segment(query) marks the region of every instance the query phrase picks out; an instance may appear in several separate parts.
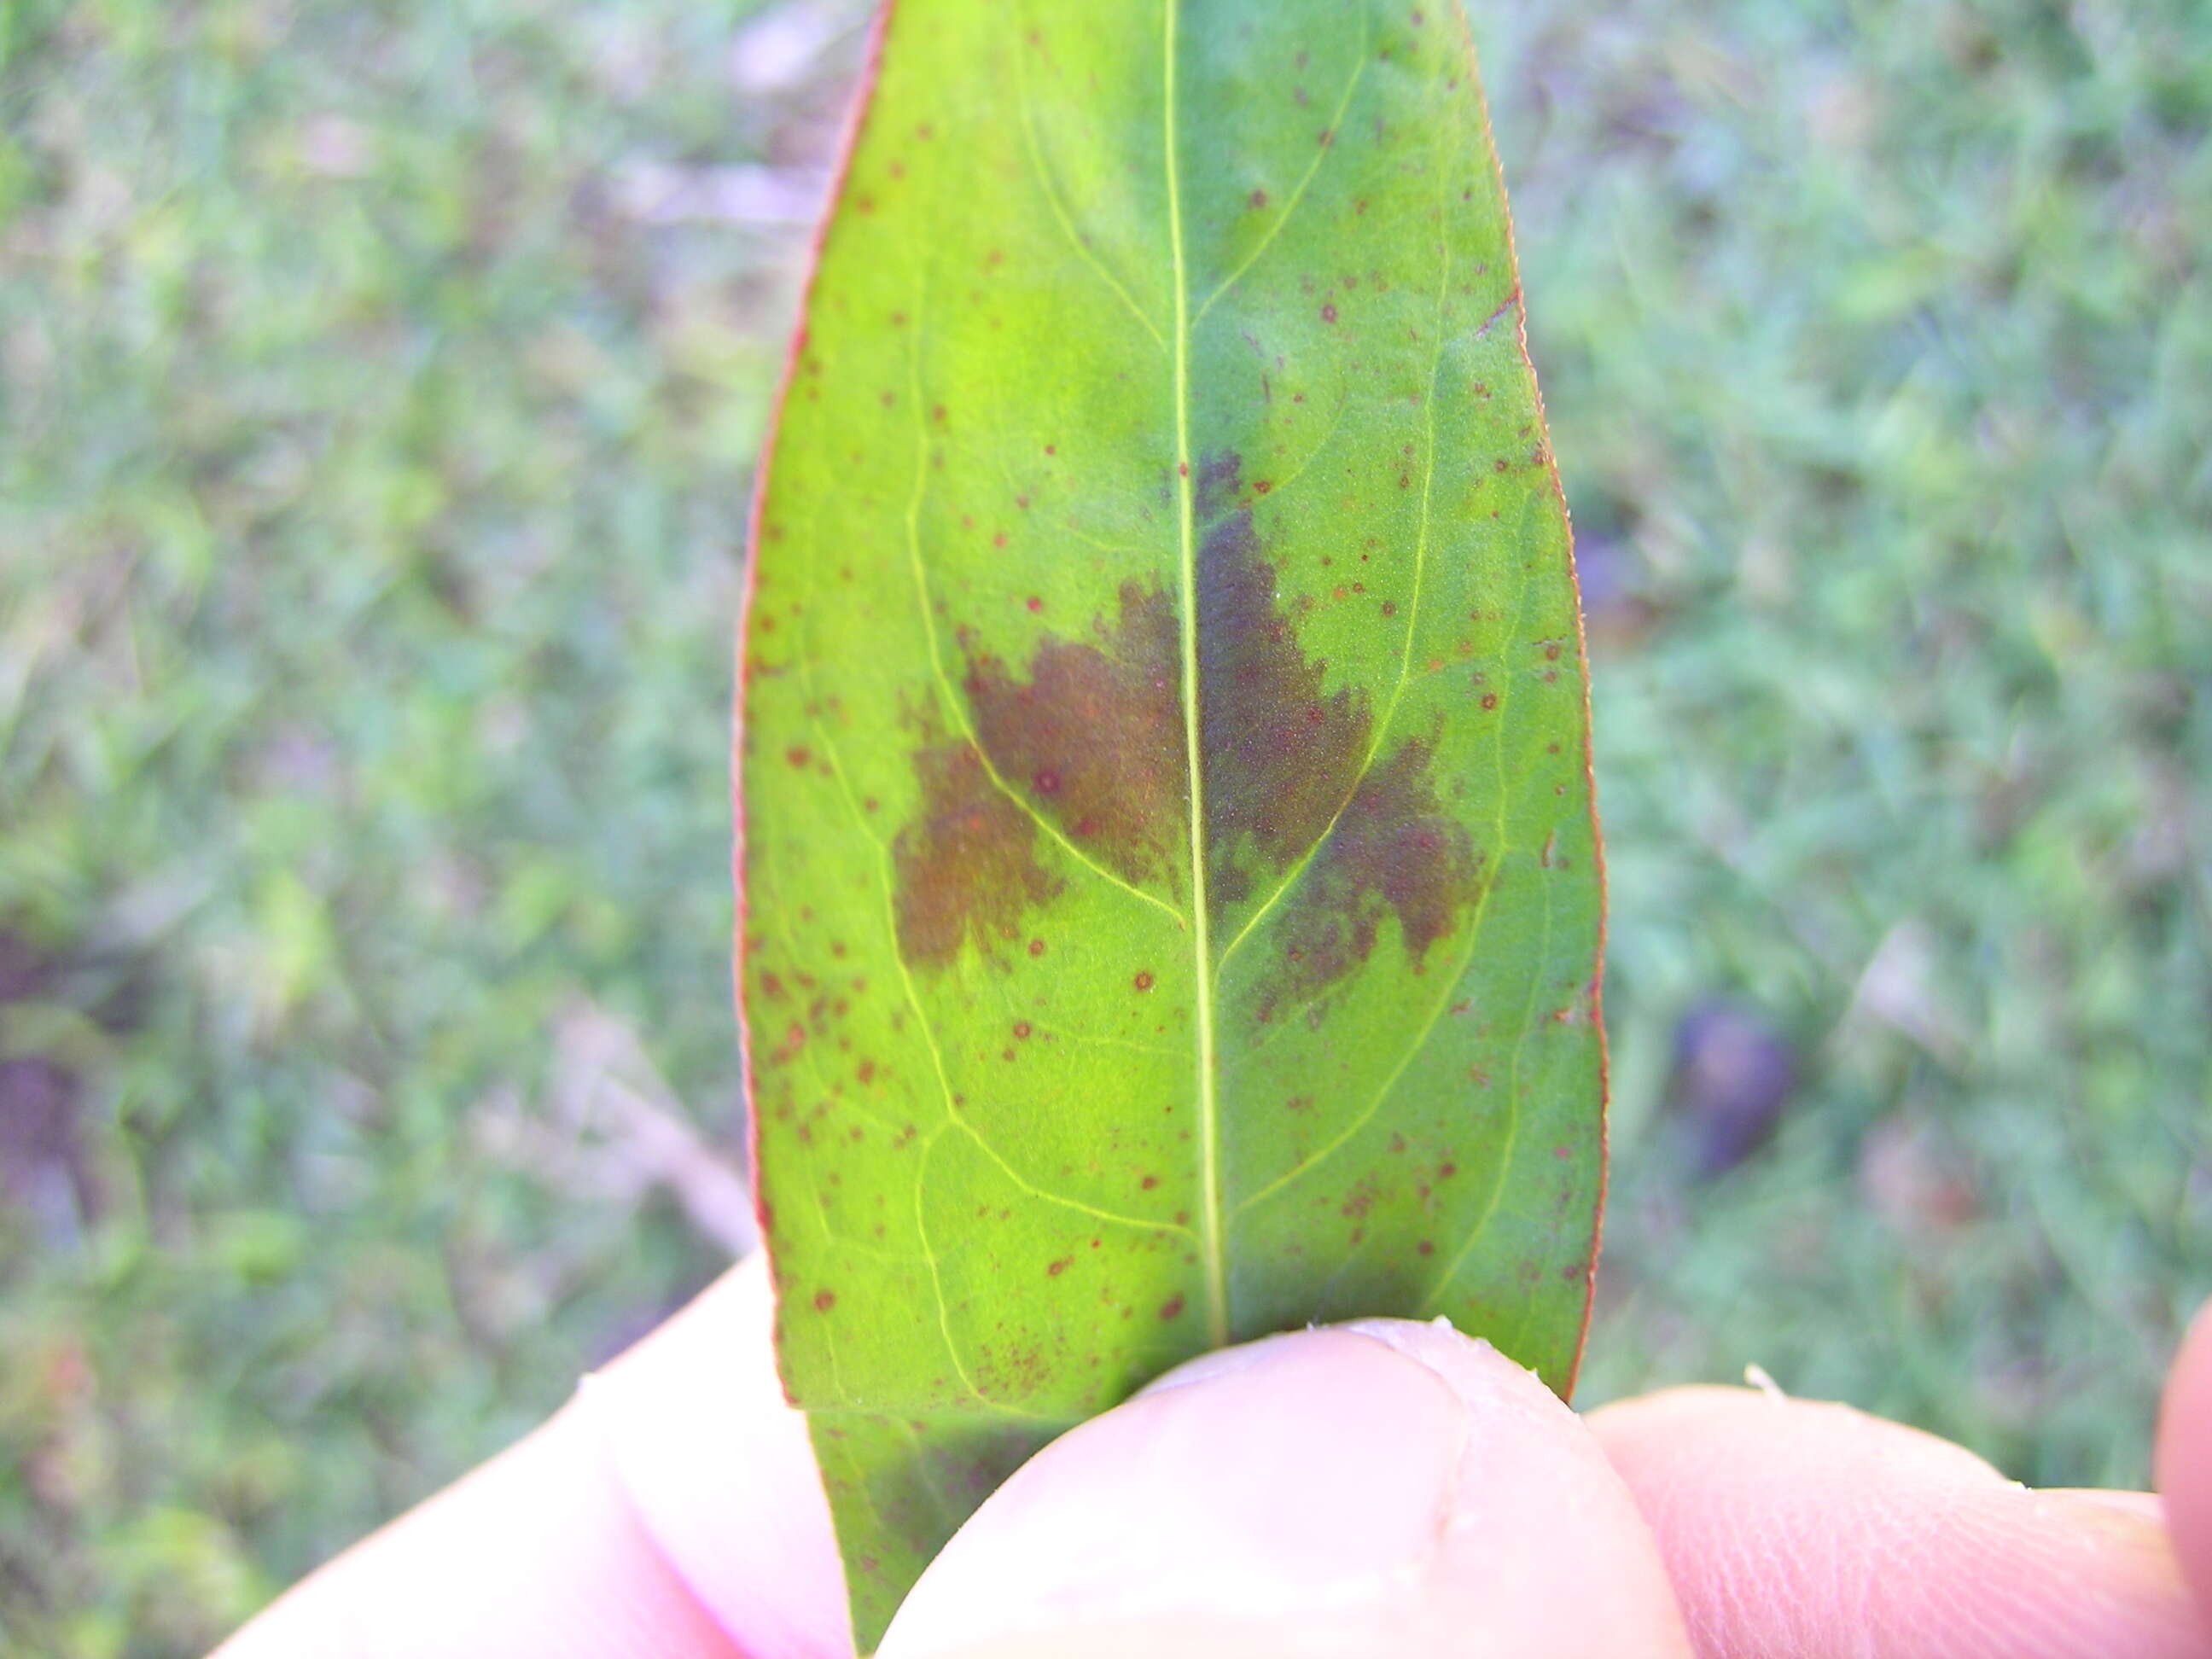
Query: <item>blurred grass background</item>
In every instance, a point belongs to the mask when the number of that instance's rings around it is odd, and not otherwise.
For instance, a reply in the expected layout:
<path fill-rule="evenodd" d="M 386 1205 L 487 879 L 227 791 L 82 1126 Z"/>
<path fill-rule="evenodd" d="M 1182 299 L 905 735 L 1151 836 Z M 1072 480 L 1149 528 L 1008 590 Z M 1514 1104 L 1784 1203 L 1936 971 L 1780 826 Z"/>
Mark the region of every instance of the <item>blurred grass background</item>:
<path fill-rule="evenodd" d="M 89 1659 L 200 1652 L 293 1575 L 514 1436 L 744 1243 L 727 971 L 726 693 L 745 499 L 827 153 L 856 54 L 855 5 L 705 0 L 0 0 L 0 1652 Z M 1475 0 L 1546 392 L 1579 532 L 1595 655 L 1600 782 L 1612 854 L 1615 1194 L 1584 1398 L 1763 1365 L 1791 1391 L 1844 1397 L 1960 1437 L 2033 1482 L 2140 1482 L 2158 1378 L 2186 1312 L 2212 1285 L 2212 8 L 2177 0 Z"/>

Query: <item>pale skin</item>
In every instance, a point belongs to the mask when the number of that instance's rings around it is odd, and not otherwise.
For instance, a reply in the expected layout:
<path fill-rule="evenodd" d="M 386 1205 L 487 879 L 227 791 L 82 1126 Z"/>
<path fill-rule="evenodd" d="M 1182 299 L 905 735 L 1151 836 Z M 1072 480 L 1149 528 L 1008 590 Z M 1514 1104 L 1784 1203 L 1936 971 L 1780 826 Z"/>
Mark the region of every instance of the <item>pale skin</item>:
<path fill-rule="evenodd" d="M 881 1650 L 883 1659 L 956 1656 L 1327 1656 L 1331 1659 L 1541 1654 L 1547 1659 L 2212 1659 L 2212 1310 L 2177 1357 L 2156 1433 L 2157 1495 L 2026 1490 L 1949 1443 L 1842 1407 L 1734 1389 L 1675 1389 L 1575 1416 L 1514 1364 L 1447 1328 L 1382 1321 L 1291 1334 L 1202 1358 L 1048 1448 L 994 1495 L 923 1578 Z M 803 1425 L 780 1399 L 767 1342 L 767 1287 L 757 1261 L 741 1267 L 583 1388 L 571 1404 L 526 1440 L 314 1573 L 218 1651 L 222 1659 L 848 1659 L 839 1571 Z"/>

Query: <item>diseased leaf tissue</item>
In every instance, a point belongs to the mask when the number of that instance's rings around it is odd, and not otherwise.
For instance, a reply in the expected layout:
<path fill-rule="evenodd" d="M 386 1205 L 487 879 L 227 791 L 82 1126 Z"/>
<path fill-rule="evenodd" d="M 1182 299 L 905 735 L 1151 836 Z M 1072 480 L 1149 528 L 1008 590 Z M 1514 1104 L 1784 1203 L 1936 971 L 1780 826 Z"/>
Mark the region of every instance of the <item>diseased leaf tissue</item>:
<path fill-rule="evenodd" d="M 822 250 L 759 508 L 744 683 L 743 972 L 761 1176 L 787 1385 L 811 1416 L 867 1648 L 929 1556 L 995 1482 L 1041 1443 L 1206 1346 L 1355 1314 L 1446 1315 L 1567 1386 L 1581 1342 L 1601 1176 L 1602 1055 L 1595 1006 L 1601 890 L 1588 773 L 1585 684 L 1566 528 L 1526 356 L 1505 212 L 1460 9 L 1328 0 L 900 0 L 882 24 L 876 74 Z"/>

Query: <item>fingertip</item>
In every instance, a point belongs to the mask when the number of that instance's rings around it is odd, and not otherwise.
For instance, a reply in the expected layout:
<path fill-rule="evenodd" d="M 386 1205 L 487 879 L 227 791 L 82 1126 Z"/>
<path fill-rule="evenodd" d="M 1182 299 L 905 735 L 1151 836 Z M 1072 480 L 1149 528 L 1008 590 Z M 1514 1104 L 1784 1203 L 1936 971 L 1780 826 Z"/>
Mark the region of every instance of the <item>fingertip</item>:
<path fill-rule="evenodd" d="M 1687 1653 L 1655 1553 L 1624 1490 L 1576 1419 L 1532 1376 L 1486 1346 L 1430 1327 L 1376 1322 L 1287 1334 L 1201 1358 L 1119 1408 L 1064 1436 L 1015 1474 L 956 1537 L 902 1608 L 882 1650 L 885 1659 L 1004 1651 L 1380 1655 L 1412 1659 L 1487 1644 L 1499 1650 L 1629 1659 Z"/>
<path fill-rule="evenodd" d="M 2167 1523 L 2182 1571 L 2193 1591 L 2202 1619 L 2212 1627 L 2212 1302 L 2197 1312 L 2174 1363 L 2163 1398 L 2155 1455 L 2155 1479 L 2165 1505 Z"/>
<path fill-rule="evenodd" d="M 1882 1659 L 1940 1652 L 1960 1659 L 2204 1659 L 2204 1644 L 2158 1518 L 2138 1507 L 2080 1493 L 2039 1493 L 2014 1485 L 1962 1447 L 1841 1406 L 1711 1388 L 1674 1389 L 1593 1413 L 1590 1428 L 1628 1484 L 1654 1532 L 1701 1656 L 1863 1654 Z"/>

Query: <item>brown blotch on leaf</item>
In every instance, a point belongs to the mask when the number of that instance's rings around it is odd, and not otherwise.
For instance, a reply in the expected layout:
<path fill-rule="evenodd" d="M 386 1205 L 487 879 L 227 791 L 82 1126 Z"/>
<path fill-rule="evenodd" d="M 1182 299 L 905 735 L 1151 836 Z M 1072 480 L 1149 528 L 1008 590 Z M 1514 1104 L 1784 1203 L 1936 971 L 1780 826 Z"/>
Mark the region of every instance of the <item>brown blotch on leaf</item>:
<path fill-rule="evenodd" d="M 1344 687 L 1325 695 L 1326 663 L 1303 655 L 1292 623 L 1278 600 L 1276 569 L 1263 557 L 1249 507 L 1235 507 L 1239 464 L 1234 456 L 1206 464 L 1194 502 L 1200 518 L 1214 517 L 1200 544 L 1197 580 L 1200 629 L 1198 646 L 1209 884 L 1216 904 L 1238 902 L 1253 891 L 1252 866 L 1281 872 L 1305 854 L 1345 804 L 1365 752 L 1371 720 L 1365 693 Z"/>
<path fill-rule="evenodd" d="M 1464 825 L 1442 810 L 1431 775 L 1432 752 L 1427 742 L 1408 738 L 1366 775 L 1310 866 L 1278 931 L 1284 963 L 1261 1006 L 1263 1020 L 1279 997 L 1306 1001 L 1372 954 L 1383 913 L 1395 913 L 1407 957 L 1419 965 L 1432 945 L 1452 933 L 1478 894 L 1480 861 Z"/>
<path fill-rule="evenodd" d="M 1118 617 L 1110 628 L 1102 619 L 1089 642 L 1048 635 L 1036 647 L 1024 679 L 997 657 L 971 654 L 965 685 L 979 741 L 999 772 L 1077 845 L 1132 883 L 1176 871 L 1175 852 L 1182 844 L 1188 794 L 1179 682 L 1180 656 L 1176 617 L 1164 592 L 1127 581 L 1120 589 Z"/>
<path fill-rule="evenodd" d="M 926 743 L 914 758 L 922 799 L 918 814 L 897 836 L 891 848 L 898 881 L 896 902 L 898 943 L 906 960 L 925 969 L 943 969 L 969 940 L 984 951 L 1012 937 L 1024 912 L 1053 898 L 1060 884 L 1035 860 L 1036 826 L 1027 814 L 994 784 L 975 746 L 962 738 Z"/>
<path fill-rule="evenodd" d="M 1418 965 L 1435 942 L 1451 933 L 1476 895 L 1480 863 L 1464 826 L 1443 811 L 1431 777 L 1432 744 L 1408 738 L 1366 770 L 1373 721 L 1366 691 L 1345 685 L 1326 693 L 1327 662 L 1304 655 L 1239 487 L 1239 460 L 1233 455 L 1210 459 L 1201 470 L 1194 506 L 1206 527 L 1198 566 L 1199 655 L 1209 887 L 1217 906 L 1254 897 L 1262 875 L 1285 876 L 1311 852 L 1311 861 L 1271 930 L 1280 960 L 1259 992 L 1257 1015 L 1264 1022 L 1286 1004 L 1307 1005 L 1372 954 L 1384 915 L 1395 912 L 1407 957 Z"/>

